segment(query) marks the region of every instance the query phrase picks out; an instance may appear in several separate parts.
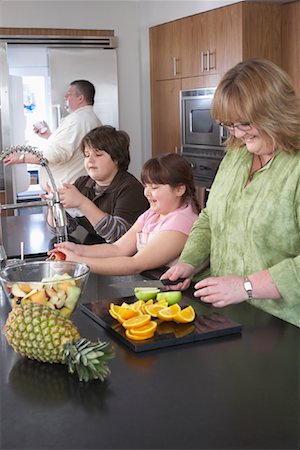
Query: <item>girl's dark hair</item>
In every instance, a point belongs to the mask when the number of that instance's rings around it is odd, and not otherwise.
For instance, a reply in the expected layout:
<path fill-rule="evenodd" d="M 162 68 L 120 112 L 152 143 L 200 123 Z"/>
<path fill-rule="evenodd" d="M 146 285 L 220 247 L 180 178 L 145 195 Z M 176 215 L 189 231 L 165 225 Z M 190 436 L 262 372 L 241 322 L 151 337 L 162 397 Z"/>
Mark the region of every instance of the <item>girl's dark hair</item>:
<path fill-rule="evenodd" d="M 95 152 L 100 151 L 104 151 L 110 155 L 113 161 L 117 163 L 119 170 L 127 171 L 130 161 L 130 157 L 129 148 L 130 140 L 129 136 L 126 132 L 121 130 L 117 131 L 114 127 L 107 125 L 95 128 L 85 135 L 81 142 L 81 149 L 84 154 L 86 145 L 87 146 L 91 147 Z"/>
<path fill-rule="evenodd" d="M 141 180 L 143 184 L 167 184 L 172 187 L 176 187 L 183 184 L 186 188 L 186 192 L 182 197 L 182 205 L 186 200 L 190 201 L 195 212 L 198 213 L 200 210 L 199 204 L 197 200 L 192 170 L 188 162 L 180 155 L 173 153 L 169 153 L 165 154 L 162 154 L 149 160 L 143 165 L 141 173 Z"/>

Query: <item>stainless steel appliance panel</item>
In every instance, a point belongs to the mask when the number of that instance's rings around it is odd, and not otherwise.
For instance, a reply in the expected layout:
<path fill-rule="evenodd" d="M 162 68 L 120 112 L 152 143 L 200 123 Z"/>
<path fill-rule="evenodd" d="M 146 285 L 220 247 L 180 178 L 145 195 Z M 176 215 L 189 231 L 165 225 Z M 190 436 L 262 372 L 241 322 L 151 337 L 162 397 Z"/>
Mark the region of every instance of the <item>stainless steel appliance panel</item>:
<path fill-rule="evenodd" d="M 223 144 L 227 136 L 226 131 L 218 124 L 217 124 L 211 116 L 211 105 L 215 89 L 216 88 L 203 88 L 199 89 L 181 91 L 180 97 L 181 105 L 181 141 L 182 145 L 220 146 Z"/>
<path fill-rule="evenodd" d="M 48 48 L 49 71 L 50 76 L 53 122 L 53 126 L 57 127 L 61 118 L 67 114 L 64 105 L 64 95 L 70 83 L 77 79 L 85 79 L 94 84 L 96 91 L 94 109 L 103 124 L 109 124 L 117 128 L 119 125 L 118 100 L 117 59 L 116 49 L 84 48 Z"/>

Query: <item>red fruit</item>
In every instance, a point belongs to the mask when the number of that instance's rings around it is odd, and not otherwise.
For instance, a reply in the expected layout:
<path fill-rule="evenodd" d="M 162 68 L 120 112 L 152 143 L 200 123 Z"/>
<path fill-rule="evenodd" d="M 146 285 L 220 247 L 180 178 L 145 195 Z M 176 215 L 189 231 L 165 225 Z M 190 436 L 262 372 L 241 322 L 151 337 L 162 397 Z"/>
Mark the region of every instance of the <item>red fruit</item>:
<path fill-rule="evenodd" d="M 64 260 L 66 259 L 66 255 L 62 252 L 56 249 L 54 249 L 49 252 L 48 251 L 49 256 L 48 260 Z"/>

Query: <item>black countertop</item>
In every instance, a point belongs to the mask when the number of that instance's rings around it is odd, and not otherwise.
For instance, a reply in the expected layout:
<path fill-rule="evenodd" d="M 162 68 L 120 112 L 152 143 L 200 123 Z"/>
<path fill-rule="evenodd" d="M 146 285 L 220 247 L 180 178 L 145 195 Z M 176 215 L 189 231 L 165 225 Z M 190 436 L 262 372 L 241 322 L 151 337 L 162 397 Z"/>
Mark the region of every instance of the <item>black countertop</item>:
<path fill-rule="evenodd" d="M 299 367 L 300 329 L 265 313 L 246 303 L 217 310 L 222 314 L 242 324 L 242 333 L 208 340 L 140 353 L 134 353 L 95 322 L 78 309 L 74 316 L 74 320 L 83 336 L 93 340 L 98 338 L 111 342 L 115 352 L 115 358 L 109 362 L 111 374 L 106 382 L 80 383 L 75 376 L 69 375 L 65 366 L 39 363 L 19 356 L 7 345 L 5 338 L 1 332 L 1 449 L 55 450 L 109 449 L 299 449 L 300 374 Z M 109 285 L 115 277 L 104 277 L 91 274 L 82 299 L 82 303 L 130 295 L 130 291 L 113 289 Z M 4 325 L 9 307 L 3 298 L 0 303 L 1 330 Z M 189 295 L 190 301 L 197 309 L 212 311 Z"/>

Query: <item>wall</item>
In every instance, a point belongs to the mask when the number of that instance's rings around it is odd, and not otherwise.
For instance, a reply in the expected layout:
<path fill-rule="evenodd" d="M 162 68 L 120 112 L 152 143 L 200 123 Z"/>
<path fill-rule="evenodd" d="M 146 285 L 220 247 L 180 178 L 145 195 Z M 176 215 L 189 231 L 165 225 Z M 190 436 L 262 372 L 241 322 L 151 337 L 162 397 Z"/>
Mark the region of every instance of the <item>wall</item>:
<path fill-rule="evenodd" d="M 131 137 L 131 153 L 132 161 L 129 169 L 138 177 L 143 162 L 151 156 L 150 87 L 149 54 L 148 28 L 151 26 L 235 2 L 235 0 L 223 1 L 214 0 L 210 1 L 168 1 L 134 0 L 130 1 L 74 0 L 0 0 L 0 27 L 70 28 L 93 29 L 114 29 L 119 39 L 118 58 L 119 96 L 120 128 L 126 130 Z"/>

